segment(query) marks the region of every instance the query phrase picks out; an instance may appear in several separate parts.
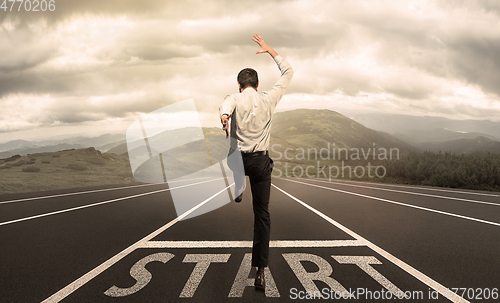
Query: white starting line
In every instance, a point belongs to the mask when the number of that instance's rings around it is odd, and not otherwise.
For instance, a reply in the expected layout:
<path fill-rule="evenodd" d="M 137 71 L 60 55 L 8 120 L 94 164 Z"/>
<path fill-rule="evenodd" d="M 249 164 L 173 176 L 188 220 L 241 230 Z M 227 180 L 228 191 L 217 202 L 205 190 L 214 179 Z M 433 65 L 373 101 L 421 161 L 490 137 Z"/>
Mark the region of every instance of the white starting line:
<path fill-rule="evenodd" d="M 252 248 L 254 242 L 250 241 L 148 241 L 140 248 Z M 336 247 L 361 246 L 365 246 L 365 244 L 357 240 L 276 240 L 270 242 L 269 246 L 273 248 L 313 248 Z"/>

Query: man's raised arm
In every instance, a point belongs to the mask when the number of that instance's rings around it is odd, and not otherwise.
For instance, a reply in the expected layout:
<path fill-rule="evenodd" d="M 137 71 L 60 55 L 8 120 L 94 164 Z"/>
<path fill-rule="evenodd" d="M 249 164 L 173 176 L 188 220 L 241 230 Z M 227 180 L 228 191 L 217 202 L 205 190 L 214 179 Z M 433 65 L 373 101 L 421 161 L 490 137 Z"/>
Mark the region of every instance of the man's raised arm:
<path fill-rule="evenodd" d="M 281 77 L 276 83 L 271 90 L 264 92 L 269 96 L 269 101 L 273 103 L 275 107 L 281 99 L 285 92 L 293 76 L 294 72 L 291 66 L 287 61 L 277 54 L 277 52 L 272 48 L 257 34 L 255 34 L 252 39 L 254 41 L 259 44 L 262 48 L 255 54 L 269 53 L 275 61 L 279 68 L 281 73 Z"/>
<path fill-rule="evenodd" d="M 255 53 L 257 54 L 266 53 L 266 52 L 268 53 L 274 58 L 279 55 L 265 42 L 258 34 L 254 34 L 252 40 L 254 41 L 260 45 L 261 47 L 261 49 L 260 50 Z"/>

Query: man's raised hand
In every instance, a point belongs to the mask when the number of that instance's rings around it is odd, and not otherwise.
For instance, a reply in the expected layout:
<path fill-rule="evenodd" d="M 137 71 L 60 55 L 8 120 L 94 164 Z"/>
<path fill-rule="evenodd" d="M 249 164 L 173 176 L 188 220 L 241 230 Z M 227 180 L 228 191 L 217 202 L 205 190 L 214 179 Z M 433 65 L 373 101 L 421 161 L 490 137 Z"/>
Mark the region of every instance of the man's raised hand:
<path fill-rule="evenodd" d="M 278 54 L 265 42 L 264 41 L 258 34 L 254 34 L 252 40 L 259 44 L 261 48 L 260 50 L 255 53 L 257 54 L 266 53 L 266 52 L 270 54 L 273 58 L 277 56 Z"/>

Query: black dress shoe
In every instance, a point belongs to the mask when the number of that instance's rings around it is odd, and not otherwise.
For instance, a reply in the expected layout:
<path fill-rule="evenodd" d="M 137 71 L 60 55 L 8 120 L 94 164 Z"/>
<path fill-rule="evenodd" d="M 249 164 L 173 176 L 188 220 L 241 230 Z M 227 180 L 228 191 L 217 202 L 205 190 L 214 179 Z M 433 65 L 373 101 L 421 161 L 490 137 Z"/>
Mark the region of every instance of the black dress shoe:
<path fill-rule="evenodd" d="M 242 199 L 243 193 L 241 193 L 236 199 L 235 197 L 235 202 L 239 203 L 240 201 L 241 203 Z"/>
<path fill-rule="evenodd" d="M 264 268 L 258 270 L 256 275 L 255 282 L 254 284 L 256 288 L 261 289 L 265 289 L 265 279 Z"/>

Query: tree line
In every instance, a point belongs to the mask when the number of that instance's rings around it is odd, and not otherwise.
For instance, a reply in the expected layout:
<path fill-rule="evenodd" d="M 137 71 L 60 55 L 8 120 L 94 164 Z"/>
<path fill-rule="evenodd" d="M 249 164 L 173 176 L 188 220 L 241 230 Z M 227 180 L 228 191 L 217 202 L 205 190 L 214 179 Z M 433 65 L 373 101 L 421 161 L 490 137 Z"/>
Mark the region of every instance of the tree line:
<path fill-rule="evenodd" d="M 413 152 L 404 156 L 399 160 L 388 161 L 385 164 L 387 171 L 386 177 L 394 182 L 421 185 L 482 190 L 500 191 L 500 153 L 480 152 L 475 152 L 467 155 L 463 154 L 457 155 L 449 152 L 441 153 L 428 152 L 418 153 Z"/>

